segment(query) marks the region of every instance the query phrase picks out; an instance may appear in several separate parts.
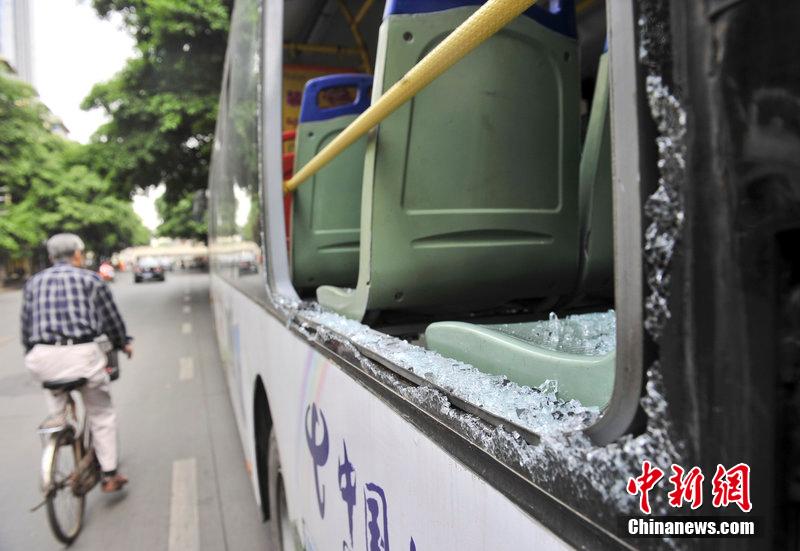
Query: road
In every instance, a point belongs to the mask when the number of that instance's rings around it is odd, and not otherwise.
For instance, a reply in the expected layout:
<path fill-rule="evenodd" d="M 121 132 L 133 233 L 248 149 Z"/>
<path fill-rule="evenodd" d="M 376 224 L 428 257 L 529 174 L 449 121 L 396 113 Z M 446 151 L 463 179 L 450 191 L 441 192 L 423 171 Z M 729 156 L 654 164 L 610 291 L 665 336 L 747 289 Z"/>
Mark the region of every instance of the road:
<path fill-rule="evenodd" d="M 118 495 L 105 495 L 95 488 L 88 497 L 83 531 L 71 550 L 164 550 L 171 551 L 268 549 L 268 533 L 257 509 L 250 484 L 215 341 L 208 297 L 208 276 L 197 274 L 169 274 L 166 283 L 133 284 L 127 273 L 111 286 L 130 331 L 136 338 L 134 359 L 121 361 L 121 378 L 112 386 L 119 422 L 121 449 L 120 470 L 130 478 L 129 488 Z M 29 512 L 41 499 L 38 484 L 38 468 L 41 448 L 36 429 L 46 412 L 40 389 L 23 367 L 23 352 L 18 340 L 21 292 L 0 292 L 0 452 L 0 547 L 1 551 L 63 549 L 50 534 L 44 508 Z"/>

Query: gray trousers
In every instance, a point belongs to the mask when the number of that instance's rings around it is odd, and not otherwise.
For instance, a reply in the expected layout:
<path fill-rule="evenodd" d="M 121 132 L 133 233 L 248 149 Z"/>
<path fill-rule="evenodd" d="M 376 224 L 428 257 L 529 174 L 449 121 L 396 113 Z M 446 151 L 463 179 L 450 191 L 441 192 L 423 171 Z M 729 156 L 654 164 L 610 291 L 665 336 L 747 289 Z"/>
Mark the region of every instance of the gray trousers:
<path fill-rule="evenodd" d="M 116 415 L 111 401 L 109 378 L 105 370 L 107 357 L 95 342 L 75 345 L 37 345 L 25 356 L 25 365 L 35 378 L 41 382 L 49 380 L 85 377 L 88 381 L 81 391 L 89 428 L 92 434 L 96 455 L 103 471 L 116 470 L 118 461 Z M 50 414 L 62 413 L 67 403 L 64 395 L 56 396 L 45 389 L 45 396 Z"/>

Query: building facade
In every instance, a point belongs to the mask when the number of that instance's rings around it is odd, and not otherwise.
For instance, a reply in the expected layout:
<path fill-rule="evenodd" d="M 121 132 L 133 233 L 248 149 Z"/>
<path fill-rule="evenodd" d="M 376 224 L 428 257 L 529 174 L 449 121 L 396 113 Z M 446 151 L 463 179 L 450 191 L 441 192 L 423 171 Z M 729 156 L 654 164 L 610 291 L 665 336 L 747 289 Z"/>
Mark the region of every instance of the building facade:
<path fill-rule="evenodd" d="M 33 83 L 33 58 L 31 32 L 32 27 L 31 20 L 31 0 L 0 0 L 0 56 L 6 59 L 15 70 L 19 78 L 31 84 Z"/>

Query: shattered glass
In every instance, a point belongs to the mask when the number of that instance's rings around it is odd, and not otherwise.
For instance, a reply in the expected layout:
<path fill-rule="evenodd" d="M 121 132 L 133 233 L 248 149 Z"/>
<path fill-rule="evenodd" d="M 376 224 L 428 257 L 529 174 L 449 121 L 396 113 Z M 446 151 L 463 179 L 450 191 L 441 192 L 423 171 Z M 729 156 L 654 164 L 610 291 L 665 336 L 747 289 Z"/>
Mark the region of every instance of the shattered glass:
<path fill-rule="evenodd" d="M 637 500 L 625 491 L 626 480 L 640 469 L 643 460 L 648 459 L 659 465 L 667 465 L 679 457 L 679 451 L 669 438 L 669 425 L 660 374 L 656 366 L 647 373 L 646 395 L 642 400 L 642 407 L 648 418 L 647 429 L 640 435 L 627 435 L 608 446 L 596 446 L 582 430 L 596 420 L 599 414 L 596 408 L 585 408 L 575 401 L 567 402 L 556 399 L 554 382 L 549 382 L 537 389 L 517 385 L 504 377 L 484 374 L 470 366 L 373 330 L 362 324 L 316 308 L 302 308 L 297 313 L 298 319 L 316 324 L 316 338 L 338 340 L 351 355 L 357 358 L 363 370 L 414 404 L 452 427 L 482 449 L 522 472 L 535 483 L 552 491 L 565 483 L 576 489 L 579 500 L 572 505 L 594 511 L 594 505 L 611 505 L 615 514 L 637 512 Z M 453 405 L 449 393 L 540 435 L 540 441 L 533 446 L 510 426 L 494 425 Z M 366 357 L 360 350 L 373 351 L 395 364 L 431 382 L 431 386 L 418 386 Z M 666 509 L 666 502 L 654 494 L 652 505 L 655 511 Z"/>
<path fill-rule="evenodd" d="M 555 313 L 550 313 L 550 319 L 545 321 L 521 324 L 503 324 L 487 326 L 495 330 L 546 349 L 566 353 L 594 356 L 604 355 L 614 351 L 616 346 L 616 316 L 613 310 L 603 312 L 580 314 L 567 316 L 563 319 L 559 319 Z"/>
<path fill-rule="evenodd" d="M 485 374 L 470 366 L 374 330 L 362 324 L 314 307 L 303 307 L 297 313 L 298 321 L 316 324 L 316 339 L 337 340 L 359 363 L 363 370 L 423 410 L 438 418 L 493 456 L 519 470 L 541 487 L 551 490 L 565 483 L 574 488 L 580 499 L 572 505 L 581 509 L 596 510 L 597 505 L 612 505 L 614 514 L 638 512 L 636 498 L 625 491 L 627 479 L 639 470 L 645 458 L 659 465 L 668 465 L 680 456 L 679 449 L 671 441 L 661 378 L 656 365 L 647 374 L 646 393 L 641 403 L 648 420 L 646 431 L 637 435 L 627 435 L 608 446 L 596 446 L 582 430 L 597 420 L 599 413 L 596 408 L 586 408 L 575 401 L 565 402 L 556 398 L 556 386 L 552 380 L 535 389 L 518 385 L 501 376 Z M 469 402 L 499 417 L 504 418 L 539 435 L 539 442 L 532 445 L 510 426 L 494 425 L 453 405 L 448 394 Z M 366 357 L 361 350 L 371 351 L 433 384 L 418 386 Z M 666 502 L 653 493 L 651 505 L 655 511 L 666 510 Z"/>
<path fill-rule="evenodd" d="M 669 306 L 670 271 L 676 246 L 680 238 L 684 221 L 684 205 L 681 190 L 685 169 L 686 147 L 685 141 L 686 127 L 686 112 L 668 84 L 669 80 L 662 62 L 671 56 L 669 40 L 668 13 L 663 13 L 664 7 L 660 2 L 642 2 L 642 16 L 639 20 L 640 38 L 639 61 L 646 69 L 645 87 L 651 115 L 657 126 L 658 170 L 659 176 L 657 188 L 646 200 L 644 208 L 645 215 L 650 221 L 645 231 L 644 253 L 648 294 L 645 299 L 645 328 L 656 341 L 660 339 L 664 326 L 671 317 Z"/>
<path fill-rule="evenodd" d="M 357 346 L 379 355 L 399 367 L 431 383 L 445 392 L 501 418 L 506 419 L 536 434 L 543 434 L 579 430 L 594 422 L 599 414 L 598 407 L 585 407 L 575 400 L 565 402 L 556 397 L 557 385 L 550 381 L 537 388 L 523 386 L 509 380 L 506 376 L 487 374 L 470 365 L 445 357 L 437 353 L 371 329 L 362 324 L 330 312 L 302 312 L 305 318 L 347 339 Z M 329 336 L 323 332 L 317 332 L 321 336 Z"/>

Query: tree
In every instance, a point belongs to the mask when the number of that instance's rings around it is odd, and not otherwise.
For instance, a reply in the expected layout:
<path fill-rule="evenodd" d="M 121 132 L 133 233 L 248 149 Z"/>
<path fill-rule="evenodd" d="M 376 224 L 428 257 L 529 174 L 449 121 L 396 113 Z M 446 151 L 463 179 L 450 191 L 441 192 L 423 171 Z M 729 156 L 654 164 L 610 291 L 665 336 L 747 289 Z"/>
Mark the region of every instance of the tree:
<path fill-rule="evenodd" d="M 111 185 L 83 165 L 66 166 L 60 179 L 49 186 L 38 187 L 29 195 L 41 212 L 39 222 L 47 235 L 60 231 L 72 232 L 80 235 L 86 243 L 88 248 L 101 256 L 109 256 L 112 252 L 131 245 L 145 244 L 149 242 L 150 234 L 134 211 L 130 201 L 121 199 L 111 193 Z"/>
<path fill-rule="evenodd" d="M 0 186 L 8 191 L 12 201 L 0 213 L 0 260 L 30 257 L 49 235 L 59 231 L 72 231 L 82 236 L 89 248 L 102 256 L 128 245 L 146 243 L 149 239 L 149 233 L 134 212 L 129 200 L 119 198 L 112 193 L 110 184 L 83 164 L 85 147 L 66 140 L 51 132 L 53 116 L 39 100 L 32 88 L 8 74 L 0 73 L 0 154 Z"/>
<path fill-rule="evenodd" d="M 30 204 L 22 206 L 14 205 L 0 215 L 0 262 L 9 258 L 24 258 L 28 252 L 44 239 L 45 235 L 37 223 L 36 209 L 30 208 Z"/>
<path fill-rule="evenodd" d="M 159 237 L 166 237 L 193 239 L 207 241 L 207 225 L 202 214 L 195 211 L 194 202 L 194 194 L 188 193 L 174 203 L 169 203 L 163 195 L 156 200 L 156 207 L 158 214 L 162 221 L 156 232 Z"/>
<path fill-rule="evenodd" d="M 117 193 L 128 196 L 135 190 L 166 183 L 165 201 L 174 204 L 183 201 L 188 192 L 206 188 L 210 156 L 213 140 L 232 0 L 93 0 L 93 4 L 100 17 L 115 11 L 122 14 L 125 24 L 135 39 L 139 57 L 129 60 L 125 68 L 110 81 L 96 85 L 82 105 L 86 109 L 101 107 L 110 117 L 110 121 L 96 131 L 90 151 L 91 165 L 112 182 Z"/>
<path fill-rule="evenodd" d="M 47 109 L 39 100 L 33 88 L 9 73 L 0 72 L 0 152 L 0 185 L 10 196 L 12 204 L 21 200 L 32 186 L 51 180 L 58 169 L 56 158 L 61 148 L 60 141 L 49 131 L 48 122 L 52 117 Z"/>

